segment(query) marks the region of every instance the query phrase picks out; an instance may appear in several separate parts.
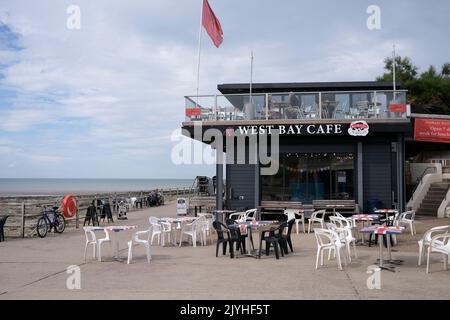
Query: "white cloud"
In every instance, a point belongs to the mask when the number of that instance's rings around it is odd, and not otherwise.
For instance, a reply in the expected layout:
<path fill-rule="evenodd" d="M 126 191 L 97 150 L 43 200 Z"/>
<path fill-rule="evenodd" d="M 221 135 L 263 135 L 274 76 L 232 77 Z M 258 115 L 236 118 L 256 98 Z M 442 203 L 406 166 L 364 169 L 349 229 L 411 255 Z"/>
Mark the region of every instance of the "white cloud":
<path fill-rule="evenodd" d="M 104 169 L 105 159 L 116 159 L 109 175 L 132 174 L 138 177 L 144 170 L 148 176 L 165 175 L 176 177 L 180 174 L 187 175 L 186 170 L 170 165 L 171 131 L 179 127 L 184 118 L 184 95 L 195 93 L 198 19 L 198 1 L 136 1 L 78 0 L 82 16 L 81 30 L 67 30 L 66 25 L 66 8 L 71 2 L 43 0 L 32 7 L 27 0 L 3 0 L 0 6 L 0 19 L 19 34 L 20 51 L 6 50 L 0 51 L 0 63 L 10 65 L 1 70 L 0 87 L 13 91 L 13 95 L 3 99 L 9 106 L 0 108 L 0 131 L 8 134 L 13 144 L 0 145 L 0 152 L 9 154 L 7 161 L 15 163 L 15 158 L 35 164 L 34 170 L 51 170 L 43 165 L 53 163 L 52 170 L 63 172 L 67 166 L 74 167 L 73 174 L 90 172 L 94 175 Z M 365 8 L 360 12 L 361 29 L 347 28 L 347 23 L 353 26 L 357 5 L 344 5 L 340 12 L 326 18 L 341 27 L 334 29 L 310 13 L 325 14 L 319 4 L 302 4 L 292 1 L 282 7 L 270 1 L 251 1 L 243 3 L 235 0 L 224 2 L 212 1 L 225 32 L 225 43 L 218 49 L 214 48 L 204 31 L 201 70 L 201 93 L 215 93 L 217 83 L 249 81 L 250 51 L 254 50 L 255 58 L 254 82 L 262 82 L 370 80 L 382 72 L 382 59 L 390 53 L 393 40 L 387 33 L 369 33 L 365 28 Z M 400 34 L 395 40 L 400 51 L 408 55 L 420 49 Z M 288 19 L 285 10 L 300 9 L 292 17 Z M 84 159 L 90 159 L 88 168 L 82 168 Z M 14 145 L 20 146 L 23 151 L 17 152 Z"/>

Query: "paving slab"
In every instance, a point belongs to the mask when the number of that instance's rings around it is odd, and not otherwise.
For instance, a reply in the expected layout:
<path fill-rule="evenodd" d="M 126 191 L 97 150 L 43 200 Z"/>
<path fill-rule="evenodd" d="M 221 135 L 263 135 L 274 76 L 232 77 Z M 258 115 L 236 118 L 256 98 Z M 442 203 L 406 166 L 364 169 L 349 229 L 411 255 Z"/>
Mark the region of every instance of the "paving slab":
<path fill-rule="evenodd" d="M 273 254 L 257 259 L 237 255 L 236 260 L 220 254 L 215 258 L 215 235 L 211 245 L 193 247 L 185 242 L 182 247 L 158 246 L 155 242 L 151 248 L 152 262 L 147 264 L 144 248 L 136 246 L 132 264 L 112 260 L 108 246 L 104 246 L 105 261 L 100 262 L 91 258 L 92 247 L 89 248 L 87 262 L 83 258 L 85 235 L 82 229 L 68 229 L 62 234 L 50 234 L 45 238 L 8 238 L 0 244 L 0 299 L 193 299 L 246 300 L 263 299 L 450 299 L 450 270 L 444 271 L 440 255 L 433 255 L 430 275 L 425 273 L 425 266 L 417 267 L 418 251 L 417 241 L 425 231 L 433 226 L 450 224 L 450 219 L 427 219 L 418 220 L 417 227 L 418 234 L 414 236 L 407 232 L 398 237 L 398 245 L 394 247 L 393 258 L 405 260 L 394 272 L 381 271 L 381 289 L 369 290 L 366 284 L 368 276 L 367 267 L 375 262 L 378 256 L 378 246 L 357 246 L 358 258 L 345 266 L 343 271 L 338 270 L 335 261 L 325 259 L 325 265 L 315 271 L 316 242 L 313 234 L 292 234 L 294 252 L 276 261 Z M 128 212 L 128 220 L 116 221 L 114 225 L 137 225 L 139 230 L 148 229 L 148 216 L 176 216 L 175 202 L 163 206 Z M 67 277 L 66 268 L 71 265 L 79 265 L 81 272 L 81 290 L 69 290 L 66 286 Z M 122 232 L 117 235 L 120 241 L 120 257 L 127 258 L 126 244 L 132 233 Z"/>

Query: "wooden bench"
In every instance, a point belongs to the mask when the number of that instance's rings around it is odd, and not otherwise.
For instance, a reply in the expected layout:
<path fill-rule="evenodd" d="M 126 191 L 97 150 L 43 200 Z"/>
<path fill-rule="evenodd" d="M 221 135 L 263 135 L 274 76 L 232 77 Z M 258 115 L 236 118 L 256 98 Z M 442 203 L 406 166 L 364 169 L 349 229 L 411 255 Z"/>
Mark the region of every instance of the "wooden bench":
<path fill-rule="evenodd" d="M 359 212 L 359 205 L 354 201 L 356 200 L 313 200 L 313 207 L 315 211 L 324 209 L 330 212 L 334 212 L 335 211 L 340 213 L 344 215 L 345 214 L 358 214 Z"/>
<path fill-rule="evenodd" d="M 302 207 L 302 202 L 290 201 L 261 201 L 261 205 L 258 207 L 261 209 L 272 209 L 277 210 L 296 209 L 301 209 Z"/>
<path fill-rule="evenodd" d="M 261 219 L 274 220 L 280 220 L 280 221 L 285 219 L 284 210 L 289 209 L 302 209 L 303 207 L 302 202 L 290 201 L 261 201 L 261 205 L 257 207 L 260 211 Z"/>

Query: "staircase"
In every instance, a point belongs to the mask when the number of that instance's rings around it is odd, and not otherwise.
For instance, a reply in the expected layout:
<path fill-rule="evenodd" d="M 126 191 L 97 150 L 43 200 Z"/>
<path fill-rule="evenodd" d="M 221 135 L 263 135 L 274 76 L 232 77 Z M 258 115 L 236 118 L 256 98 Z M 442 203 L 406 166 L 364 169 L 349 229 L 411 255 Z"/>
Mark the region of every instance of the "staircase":
<path fill-rule="evenodd" d="M 416 213 L 417 215 L 424 216 L 436 217 L 438 209 L 450 187 L 450 180 L 443 180 L 442 182 L 436 183 L 431 184 L 427 194 L 425 197 Z"/>

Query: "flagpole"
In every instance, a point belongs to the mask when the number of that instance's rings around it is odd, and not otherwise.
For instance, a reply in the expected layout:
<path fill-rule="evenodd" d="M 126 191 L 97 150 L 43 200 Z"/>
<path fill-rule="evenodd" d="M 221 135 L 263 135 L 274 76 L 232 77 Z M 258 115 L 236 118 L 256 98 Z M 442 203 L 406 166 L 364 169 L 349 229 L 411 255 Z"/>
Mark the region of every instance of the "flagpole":
<path fill-rule="evenodd" d="M 197 71 L 197 81 L 196 90 L 197 96 L 196 103 L 196 107 L 198 107 L 199 93 L 200 73 L 201 52 L 201 44 L 202 28 L 203 8 L 203 1 L 205 0 L 200 0 L 200 19 L 198 37 L 198 52 Z"/>
<path fill-rule="evenodd" d="M 393 99 L 395 103 L 396 95 L 396 48 L 394 43 L 393 48 Z"/>
<path fill-rule="evenodd" d="M 252 89 L 252 84 L 253 68 L 253 51 L 251 51 L 251 60 L 250 77 L 250 85 L 249 92 L 250 96 L 249 98 L 250 106 L 254 105 L 253 104 Z"/>

